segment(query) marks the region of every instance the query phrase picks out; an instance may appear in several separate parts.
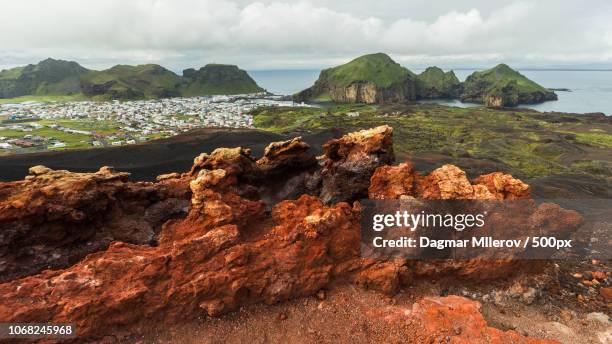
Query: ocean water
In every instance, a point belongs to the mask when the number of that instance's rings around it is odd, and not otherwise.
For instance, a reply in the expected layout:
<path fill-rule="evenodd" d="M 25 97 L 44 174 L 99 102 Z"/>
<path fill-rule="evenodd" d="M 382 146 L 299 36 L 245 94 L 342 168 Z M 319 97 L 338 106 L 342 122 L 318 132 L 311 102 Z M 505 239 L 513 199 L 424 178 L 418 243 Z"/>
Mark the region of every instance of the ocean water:
<path fill-rule="evenodd" d="M 540 70 L 518 70 L 525 76 L 545 87 L 552 88 L 567 88 L 572 92 L 556 91 L 559 99 L 555 101 L 550 101 L 539 104 L 521 106 L 535 109 L 542 112 L 553 111 L 579 113 L 602 112 L 608 115 L 612 115 L 612 71 Z M 289 95 L 300 91 L 312 85 L 319 75 L 320 70 L 261 70 L 248 72 L 259 85 L 276 94 Z M 447 105 L 464 107 L 475 106 L 472 104 L 462 103 L 456 100 L 437 100 L 432 102 Z M 454 70 L 458 78 L 462 81 L 475 70 L 467 69 Z M 416 73 L 421 73 L 423 69 L 411 69 Z"/>

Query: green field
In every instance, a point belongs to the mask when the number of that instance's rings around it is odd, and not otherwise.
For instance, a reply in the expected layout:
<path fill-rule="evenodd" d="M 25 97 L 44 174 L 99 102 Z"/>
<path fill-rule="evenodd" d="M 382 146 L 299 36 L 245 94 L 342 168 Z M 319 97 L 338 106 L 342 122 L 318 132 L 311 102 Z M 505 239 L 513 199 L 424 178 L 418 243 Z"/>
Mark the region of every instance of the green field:
<path fill-rule="evenodd" d="M 423 154 L 441 154 L 457 159 L 466 158 L 483 159 L 503 164 L 527 177 L 540 177 L 558 173 L 583 173 L 611 179 L 612 175 L 612 155 L 610 151 L 612 140 L 612 123 L 602 121 L 597 123 L 587 116 L 567 114 L 543 114 L 527 110 L 494 110 L 483 107 L 460 108 L 431 105 L 401 105 L 380 107 L 361 105 L 345 105 L 326 108 L 261 108 L 253 111 L 255 127 L 276 132 L 296 132 L 330 128 L 341 128 L 347 131 L 387 124 L 394 128 L 394 148 L 400 155 Z M 359 111 L 360 117 L 352 118 L 345 114 L 350 111 Z"/>

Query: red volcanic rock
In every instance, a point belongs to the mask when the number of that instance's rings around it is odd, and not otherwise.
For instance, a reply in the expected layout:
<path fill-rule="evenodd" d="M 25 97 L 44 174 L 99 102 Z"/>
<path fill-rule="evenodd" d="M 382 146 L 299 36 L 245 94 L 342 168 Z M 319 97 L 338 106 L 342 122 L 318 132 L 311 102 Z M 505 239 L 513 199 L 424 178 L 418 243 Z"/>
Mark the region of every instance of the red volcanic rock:
<path fill-rule="evenodd" d="M 409 163 L 404 163 L 397 166 L 381 166 L 372 175 L 369 188 L 369 199 L 398 199 L 402 196 L 429 199 L 522 199 L 531 197 L 529 186 L 509 175 L 497 172 L 481 176 L 470 182 L 465 172 L 456 166 L 452 165 L 445 165 L 433 171 L 428 176 L 421 176 L 415 172 L 413 166 Z"/>
<path fill-rule="evenodd" d="M 229 173 L 235 175 L 244 175 L 250 177 L 255 177 L 256 172 L 255 163 L 255 159 L 251 155 L 250 149 L 244 149 L 240 147 L 234 148 L 217 148 L 211 154 L 204 153 L 194 159 L 194 163 L 189 173 L 192 176 L 197 176 L 200 170 L 207 169 L 207 170 L 224 169 Z"/>
<path fill-rule="evenodd" d="M 417 176 L 417 192 L 418 198 L 431 199 L 490 199 L 494 197 L 484 187 L 472 185 L 469 181 L 465 172 L 454 165 L 445 165 L 435 170 L 427 176 L 423 177 Z"/>
<path fill-rule="evenodd" d="M 317 164 L 314 156 L 308 153 L 310 146 L 303 141 L 301 137 L 297 137 L 290 140 L 272 143 L 265 148 L 263 157 L 257 160 L 257 165 L 260 170 L 267 174 L 281 174 L 291 168 L 303 168 Z"/>
<path fill-rule="evenodd" d="M 65 267 L 83 258 L 86 254 L 104 249 L 115 239 L 132 243 L 147 244 L 152 241 L 164 222 L 186 210 L 188 201 L 177 198 L 173 189 L 165 185 L 155 185 L 151 183 L 132 183 L 128 181 L 129 174 L 116 172 L 105 166 L 95 173 L 73 173 L 65 171 L 54 171 L 42 166 L 30 168 L 30 175 L 23 181 L 0 183 L 0 282 L 37 272 L 45 268 Z"/>
<path fill-rule="evenodd" d="M 401 164 L 397 166 L 384 166 L 377 168 L 371 179 L 368 196 L 372 199 L 395 199 L 408 198 L 440 200 L 462 199 L 485 200 L 521 199 L 529 198 L 529 187 L 525 184 L 509 175 L 494 173 L 480 176 L 471 183 L 464 171 L 453 165 L 444 165 L 424 177 L 415 172 L 411 164 Z M 494 212 L 486 221 L 488 225 L 479 230 L 483 236 L 489 231 L 491 236 L 503 232 L 506 239 L 523 238 L 531 233 L 535 236 L 545 232 L 563 239 L 582 224 L 580 214 L 551 204 L 536 205 L 524 201 L 513 206 L 507 205 L 506 212 Z M 540 274 L 551 269 L 552 264 L 541 261 L 523 261 L 510 258 L 502 259 L 485 256 L 485 252 L 479 251 L 479 256 L 471 259 L 412 261 L 409 267 L 414 277 L 425 278 L 443 275 L 451 275 L 459 278 L 487 280 L 502 279 L 519 274 Z M 494 204 L 482 203 L 475 206 L 486 207 Z M 521 253 L 521 250 L 515 250 L 513 254 Z M 521 216 L 512 216 L 508 214 L 521 214 Z"/>
<path fill-rule="evenodd" d="M 417 329 L 404 338 L 404 342 L 433 343 L 442 342 L 446 343 L 497 344 L 530 344 L 559 343 L 555 341 L 522 336 L 515 331 L 504 331 L 488 326 L 480 311 L 480 303 L 458 296 L 453 295 L 445 297 L 430 297 L 424 298 L 414 304 L 411 308 L 399 306 L 390 306 L 384 309 L 373 311 L 372 315 L 384 321 L 392 323 L 401 323 L 410 322 L 417 325 Z"/>
<path fill-rule="evenodd" d="M 382 166 L 376 169 L 370 180 L 370 185 L 368 191 L 368 197 L 371 199 L 398 199 L 404 196 L 414 196 L 415 171 L 413 165 L 410 163 L 403 163 L 397 166 Z"/>
<path fill-rule="evenodd" d="M 273 303 L 297 296 L 313 294 L 329 283 L 334 276 L 336 263 L 352 259 L 358 254 L 358 216 L 346 202 L 327 208 L 313 196 L 304 196 L 295 201 L 284 201 L 277 205 L 272 212 L 272 219 L 266 220 L 249 213 L 253 205 L 240 208 L 231 206 L 235 196 L 227 195 L 216 196 L 207 189 L 204 193 L 194 190 L 194 197 L 201 197 L 205 201 L 201 207 L 191 207 L 190 218 L 207 211 L 207 203 L 213 200 L 215 209 L 231 207 L 218 213 L 226 221 L 204 220 L 194 229 L 184 230 L 195 224 L 188 219 L 170 224 L 163 231 L 189 233 L 182 236 L 164 234 L 158 247 L 139 246 L 115 242 L 108 250 L 93 254 L 67 270 L 51 271 L 0 285 L 0 293 L 4 298 L 0 306 L 0 318 L 4 321 L 69 321 L 75 323 L 82 339 L 99 337 L 120 326 L 144 320 L 174 322 L 201 314 L 217 315 L 253 302 Z"/>
<path fill-rule="evenodd" d="M 599 291 L 601 296 L 608 302 L 612 301 L 612 287 L 601 287 Z"/>
<path fill-rule="evenodd" d="M 498 199 L 522 199 L 530 197 L 530 190 L 529 186 L 518 179 L 514 178 L 510 175 L 499 172 L 495 172 L 489 174 L 483 175 L 473 180 L 474 184 L 486 186 L 488 191 L 494 195 Z"/>
<path fill-rule="evenodd" d="M 321 158 L 323 165 L 321 172 L 322 182 L 321 199 L 326 203 L 333 203 L 341 201 L 351 201 L 366 197 L 371 177 L 377 167 L 388 164 L 394 161 L 392 136 L 393 130 L 390 126 L 385 125 L 379 127 L 348 134 L 338 139 L 334 139 L 323 145 L 324 154 Z"/>
<path fill-rule="evenodd" d="M 542 271 L 542 266 L 531 262 L 520 266 L 510 260 L 429 261 L 360 259 L 360 203 L 349 204 L 338 200 L 353 200 L 368 195 L 378 199 L 411 197 L 431 199 L 487 199 L 523 197 L 525 190 L 510 176 L 477 178 L 473 185 L 459 168 L 448 164 L 423 177 L 416 174 L 410 163 L 394 167 L 384 166 L 393 160 L 392 128 L 384 126 L 351 134 L 325 144 L 321 170 L 309 165 L 308 146 L 298 139 L 272 144 L 258 162 L 244 148 L 220 149 L 196 158 L 190 173 L 159 176 L 157 183 L 130 183 L 127 175 L 104 168 L 94 174 L 81 174 L 36 167 L 25 181 L 0 184 L 0 250 L 1 268 L 16 268 L 17 259 L 29 258 L 30 273 L 49 263 L 48 257 L 39 264 L 35 257 L 58 253 L 72 255 L 74 265 L 62 270 L 46 270 L 38 274 L 0 284 L 0 322 L 48 322 L 76 324 L 80 340 L 95 339 L 142 322 L 158 322 L 168 325 L 205 314 L 215 316 L 252 303 L 272 303 L 315 293 L 336 283 L 351 283 L 392 294 L 415 278 L 427 276 L 461 277 L 473 280 L 483 280 L 510 276 L 526 264 L 533 271 Z M 447 333 L 449 322 L 466 326 L 460 342 L 468 342 L 482 336 L 503 342 L 527 340 L 512 332 L 503 332 L 488 328 L 480 316 L 476 305 L 453 299 L 424 300 L 408 312 L 409 316 L 421 323 L 428 339 Z M 577 225 L 578 221 L 558 208 L 541 206 L 519 219 L 534 225 L 545 225 L 559 233 L 564 233 L 563 223 Z M 167 219 L 187 206 L 179 200 L 190 196 L 189 213 L 181 218 Z M 153 238 L 160 224 L 161 228 L 156 247 L 142 245 Z M 310 194 L 276 202 L 301 190 L 308 190 Z M 86 253 L 102 249 L 112 240 L 117 240 L 107 248 L 78 261 Z M 80 249 L 85 243 L 94 241 L 96 245 L 93 250 Z"/>

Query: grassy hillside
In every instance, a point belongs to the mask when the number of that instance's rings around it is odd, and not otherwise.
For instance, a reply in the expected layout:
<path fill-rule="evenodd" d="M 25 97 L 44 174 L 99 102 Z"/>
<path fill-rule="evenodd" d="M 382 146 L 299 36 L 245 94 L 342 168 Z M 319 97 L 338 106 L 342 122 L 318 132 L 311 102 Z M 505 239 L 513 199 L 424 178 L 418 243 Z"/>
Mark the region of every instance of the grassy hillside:
<path fill-rule="evenodd" d="M 75 62 L 47 59 L 37 64 L 0 71 L 0 98 L 10 102 L 16 102 L 25 100 L 66 99 L 84 99 L 91 98 L 99 100 L 117 99 L 121 100 L 134 99 L 150 99 L 180 96 L 194 96 L 254 93 L 264 91 L 246 72 L 233 65 L 210 64 L 198 70 L 186 69 L 182 77 L 161 66 L 154 64 L 148 64 L 135 66 L 119 65 L 100 71 L 87 70 Z"/>
<path fill-rule="evenodd" d="M 461 84 L 453 71 L 445 72 L 436 66 L 428 68 L 423 72 L 417 76 L 416 90 L 418 98 L 451 98 L 456 97 L 459 95 L 461 88 Z"/>
<path fill-rule="evenodd" d="M 462 101 L 482 103 L 499 102 L 498 106 L 512 106 L 522 103 L 536 103 L 548 100 L 556 99 L 556 95 L 551 91 L 534 82 L 511 68 L 505 64 L 499 64 L 493 68 L 483 71 L 478 71 L 468 76 L 463 86 L 463 92 L 461 96 Z"/>
<path fill-rule="evenodd" d="M 319 108 L 261 108 L 253 111 L 255 127 L 280 133 L 288 132 L 299 133 L 328 128 L 339 128 L 348 131 L 388 124 L 394 128 L 394 149 L 401 157 L 415 156 L 457 163 L 479 174 L 501 169 L 526 178 L 546 177 L 555 174 L 581 174 L 600 177 L 612 183 L 612 159 L 608 151 L 612 145 L 612 122 L 604 117 L 567 114 L 544 114 L 527 110 L 512 111 L 491 109 L 484 107 L 460 108 L 431 105 L 401 105 L 381 106 L 342 104 L 323 109 Z M 359 117 L 348 117 L 346 112 L 359 112 Z"/>
<path fill-rule="evenodd" d="M 322 72 L 325 76 L 330 84 L 341 86 L 346 86 L 355 81 L 368 81 L 373 83 L 380 87 L 387 87 L 396 82 L 402 81 L 408 76 L 414 76 L 414 74 L 394 61 L 387 55 L 383 53 L 375 53 L 361 56 L 347 63 L 337 67 L 327 69 Z"/>
<path fill-rule="evenodd" d="M 415 75 L 410 71 L 392 60 L 387 54 L 377 53 L 362 56 L 342 65 L 321 71 L 319 77 L 313 86 L 294 95 L 294 101 L 309 101 L 322 102 L 331 101 L 339 103 L 388 103 L 409 101 L 415 99 Z"/>
<path fill-rule="evenodd" d="M 90 71 L 75 62 L 51 59 L 47 59 L 35 64 L 31 64 L 24 67 L 18 67 L 6 70 L 0 71 L 0 98 L 12 98 L 30 95 L 46 96 L 49 95 L 71 95 L 80 93 L 79 81 L 81 76 L 86 74 Z"/>
<path fill-rule="evenodd" d="M 132 99 L 170 97 L 179 95 L 178 88 L 181 82 L 181 78 L 174 73 L 156 64 L 147 64 L 145 65 L 132 66 L 126 65 L 118 65 L 106 70 L 91 72 L 84 76 L 81 80 L 81 89 L 86 96 L 93 97 L 99 97 L 113 99 Z"/>
<path fill-rule="evenodd" d="M 228 94 L 238 94 L 257 93 L 265 90 L 258 86 L 256 82 L 250 77 L 246 71 L 239 69 L 236 65 L 213 64 L 209 64 L 197 70 L 193 69 L 188 69 L 183 72 L 183 84 L 181 87 L 180 93 L 184 96 L 219 95 Z"/>

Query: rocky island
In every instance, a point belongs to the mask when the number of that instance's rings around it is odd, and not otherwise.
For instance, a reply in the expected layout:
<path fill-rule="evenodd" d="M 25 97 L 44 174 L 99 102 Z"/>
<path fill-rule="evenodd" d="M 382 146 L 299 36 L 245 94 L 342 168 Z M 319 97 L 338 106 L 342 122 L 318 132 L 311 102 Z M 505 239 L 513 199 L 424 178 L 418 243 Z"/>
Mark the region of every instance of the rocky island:
<path fill-rule="evenodd" d="M 417 90 L 416 95 L 418 99 L 457 98 L 462 90 L 462 84 L 456 76 L 453 71 L 444 72 L 443 70 L 437 67 L 430 67 L 416 77 L 416 88 Z"/>
<path fill-rule="evenodd" d="M 493 68 L 485 71 L 475 72 L 469 76 L 463 84 L 463 91 L 460 96 L 461 101 L 468 102 L 482 103 L 491 107 L 500 107 L 515 106 L 519 104 L 532 104 L 550 100 L 557 100 L 557 96 L 554 92 L 539 85 L 511 68 L 505 64 L 499 64 Z"/>
<path fill-rule="evenodd" d="M 382 53 L 376 53 L 359 57 L 343 65 L 321 71 L 320 76 L 313 86 L 295 95 L 294 100 L 299 101 L 330 101 L 342 103 L 382 103 L 405 102 L 415 98 L 415 75 L 411 72 L 394 61 L 387 55 Z"/>
<path fill-rule="evenodd" d="M 317 102 L 332 101 L 338 103 L 355 103 L 378 104 L 403 103 L 420 99 L 459 99 L 464 102 L 482 103 L 490 107 L 503 107 L 537 103 L 549 100 L 556 100 L 557 96 L 554 92 L 541 86 L 503 64 L 482 72 L 475 72 L 461 84 L 453 71 L 445 72 L 437 67 L 429 67 L 422 73 L 417 75 L 394 61 L 383 52 L 359 57 L 343 65 L 323 70 L 313 86 L 294 95 L 294 101 L 305 102 L 310 101 Z"/>
<path fill-rule="evenodd" d="M 157 64 L 133 65 L 117 65 L 102 71 L 89 70 L 72 61 L 47 59 L 34 65 L 4 70 L 0 72 L 0 98 L 12 98 L 28 96 L 42 97 L 47 96 L 69 96 L 75 98 L 102 100 L 153 99 L 183 96 L 227 95 L 264 92 L 263 88 L 259 87 L 247 72 L 233 65 L 209 64 L 199 69 L 186 69 L 181 76 Z"/>

